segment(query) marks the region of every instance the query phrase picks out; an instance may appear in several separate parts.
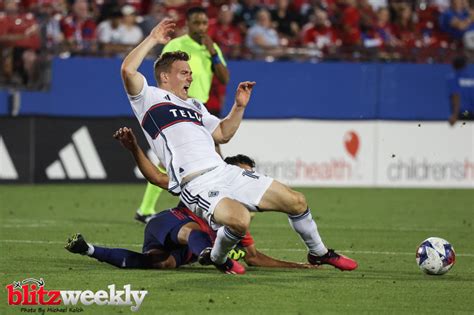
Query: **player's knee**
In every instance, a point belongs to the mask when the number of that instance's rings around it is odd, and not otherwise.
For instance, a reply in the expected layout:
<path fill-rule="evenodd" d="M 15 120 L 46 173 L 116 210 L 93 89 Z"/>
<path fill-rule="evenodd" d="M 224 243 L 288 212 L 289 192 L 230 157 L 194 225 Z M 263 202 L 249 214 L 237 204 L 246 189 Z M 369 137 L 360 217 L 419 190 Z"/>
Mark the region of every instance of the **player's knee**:
<path fill-rule="evenodd" d="M 299 214 L 304 212 L 308 208 L 305 196 L 301 193 L 296 191 L 292 191 L 291 204 L 290 208 L 293 215 Z"/>
<path fill-rule="evenodd" d="M 229 226 L 232 230 L 238 234 L 243 235 L 248 231 L 250 223 L 251 218 L 249 213 L 245 208 L 245 211 L 241 211 L 237 217 L 236 215 Z"/>

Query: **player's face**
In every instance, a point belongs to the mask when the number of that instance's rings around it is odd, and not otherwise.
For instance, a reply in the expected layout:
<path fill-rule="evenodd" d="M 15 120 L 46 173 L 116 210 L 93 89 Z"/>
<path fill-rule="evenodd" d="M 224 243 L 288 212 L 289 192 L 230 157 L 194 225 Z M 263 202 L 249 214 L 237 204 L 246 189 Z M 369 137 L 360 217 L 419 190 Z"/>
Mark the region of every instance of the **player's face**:
<path fill-rule="evenodd" d="M 208 19 L 205 13 L 193 13 L 189 18 L 187 22 L 188 30 L 189 35 L 194 39 L 200 41 L 202 37 L 203 36 L 207 33 L 208 27 Z"/>
<path fill-rule="evenodd" d="M 190 86 L 192 82 L 192 72 L 188 62 L 184 61 L 177 61 L 172 64 L 168 78 L 168 83 L 172 92 L 181 99 L 186 100 L 188 97 L 188 91 Z"/>

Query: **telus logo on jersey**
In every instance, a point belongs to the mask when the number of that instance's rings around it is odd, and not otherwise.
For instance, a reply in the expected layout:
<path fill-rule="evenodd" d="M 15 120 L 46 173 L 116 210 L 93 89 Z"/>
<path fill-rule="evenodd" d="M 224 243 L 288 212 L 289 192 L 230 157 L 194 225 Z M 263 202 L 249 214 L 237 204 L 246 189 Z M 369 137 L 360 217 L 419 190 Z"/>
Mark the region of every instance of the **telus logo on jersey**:
<path fill-rule="evenodd" d="M 170 109 L 169 111 L 172 113 L 175 118 L 188 118 L 193 119 L 197 121 L 202 122 L 202 118 L 201 115 L 194 111 L 190 110 L 186 110 Z"/>
<path fill-rule="evenodd" d="M 100 290 L 96 292 L 89 290 L 79 291 L 81 290 L 46 290 L 43 278 L 37 279 L 30 278 L 20 281 L 16 281 L 6 286 L 8 296 L 7 300 L 9 305 L 35 306 L 51 306 L 68 305 L 77 306 L 78 304 L 87 305 L 95 304 L 100 305 L 129 306 L 132 311 L 137 311 L 140 307 L 149 291 L 143 291 L 131 290 L 131 284 L 123 285 L 123 290 L 116 290 L 115 284 L 107 286 L 108 290 Z M 66 312 L 67 309 L 63 311 L 59 309 L 48 309 L 48 312 Z"/>
<path fill-rule="evenodd" d="M 202 115 L 198 112 L 188 108 L 178 106 L 172 103 L 160 103 L 151 107 L 145 114 L 141 124 L 145 131 L 154 139 L 158 136 L 160 132 L 169 127 L 178 123 L 185 122 L 190 122 L 203 127 L 202 120 Z"/>

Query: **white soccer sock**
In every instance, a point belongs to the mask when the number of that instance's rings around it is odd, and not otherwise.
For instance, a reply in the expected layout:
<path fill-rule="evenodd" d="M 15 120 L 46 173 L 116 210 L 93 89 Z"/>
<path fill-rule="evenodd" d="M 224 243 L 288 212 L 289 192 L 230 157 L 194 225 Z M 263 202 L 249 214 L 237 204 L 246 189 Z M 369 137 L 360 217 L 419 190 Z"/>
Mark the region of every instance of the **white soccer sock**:
<path fill-rule="evenodd" d="M 328 251 L 321 238 L 318 231 L 316 223 L 313 219 L 309 207 L 305 212 L 299 215 L 288 215 L 289 222 L 292 227 L 300 236 L 306 245 L 309 251 L 315 255 L 322 256 L 328 252 Z"/>
<path fill-rule="evenodd" d="M 218 265 L 222 264 L 226 262 L 228 253 L 234 248 L 236 244 L 240 242 L 243 236 L 237 234 L 232 232 L 228 227 L 224 226 L 218 229 L 217 234 L 214 245 L 211 252 L 211 260 Z"/>
<path fill-rule="evenodd" d="M 86 253 L 88 256 L 92 256 L 94 252 L 95 249 L 94 249 L 93 245 L 92 245 L 88 243 L 87 242 L 88 248 L 88 249 Z"/>

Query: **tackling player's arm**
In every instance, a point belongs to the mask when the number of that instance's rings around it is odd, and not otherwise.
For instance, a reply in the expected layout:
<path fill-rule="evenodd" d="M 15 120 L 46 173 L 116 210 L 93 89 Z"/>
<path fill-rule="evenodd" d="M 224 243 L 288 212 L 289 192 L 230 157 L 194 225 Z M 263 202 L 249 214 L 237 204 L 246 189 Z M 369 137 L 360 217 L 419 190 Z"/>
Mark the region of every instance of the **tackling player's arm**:
<path fill-rule="evenodd" d="M 295 268 L 299 269 L 318 268 L 318 266 L 302 263 L 290 262 L 276 259 L 266 255 L 260 252 L 256 249 L 255 245 L 252 245 L 245 247 L 246 253 L 244 259 L 248 266 L 264 267 L 285 268 Z"/>
<path fill-rule="evenodd" d="M 131 152 L 141 172 L 149 182 L 166 190 L 168 189 L 168 185 L 169 179 L 167 175 L 160 172 L 157 168 L 148 158 L 138 144 L 131 128 L 123 127 L 116 131 L 113 136 L 115 139 L 119 140 L 123 147 L 124 147 Z"/>
<path fill-rule="evenodd" d="M 139 67 L 152 48 L 159 44 L 166 44 L 170 39 L 169 34 L 174 31 L 175 23 L 169 19 L 165 19 L 159 23 L 142 42 L 129 53 L 124 60 L 121 67 L 121 74 L 125 89 L 129 95 L 138 95 L 141 91 L 143 87 L 144 81 L 143 75 L 137 71 Z"/>
<path fill-rule="evenodd" d="M 255 86 L 255 82 L 246 81 L 240 83 L 237 89 L 234 103 L 230 113 L 223 119 L 215 130 L 212 134 L 213 138 L 217 144 L 221 144 L 229 142 L 236 132 L 239 127 L 242 120 L 245 109 L 250 99 L 251 94 L 254 86 Z"/>

